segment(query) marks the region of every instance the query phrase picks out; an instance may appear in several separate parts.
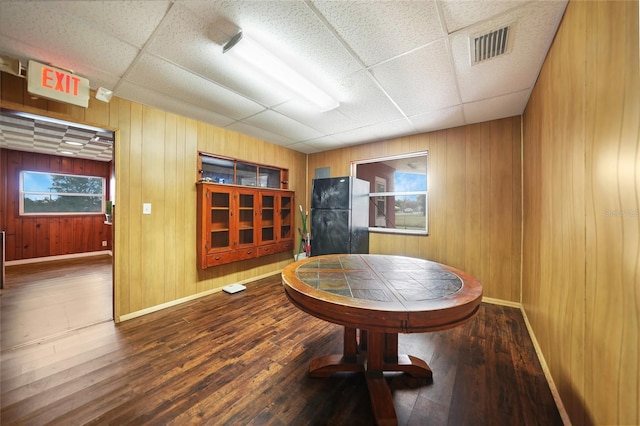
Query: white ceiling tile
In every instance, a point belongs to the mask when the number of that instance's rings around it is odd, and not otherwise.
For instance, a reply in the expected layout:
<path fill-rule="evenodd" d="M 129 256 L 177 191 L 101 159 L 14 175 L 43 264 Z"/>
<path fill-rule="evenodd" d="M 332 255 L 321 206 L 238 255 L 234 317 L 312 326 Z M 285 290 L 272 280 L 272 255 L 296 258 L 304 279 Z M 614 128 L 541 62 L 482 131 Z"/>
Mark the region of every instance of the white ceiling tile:
<path fill-rule="evenodd" d="M 389 122 L 381 123 L 375 126 L 378 135 L 378 139 L 389 139 L 408 135 L 416 133 L 416 130 L 411 121 L 407 119 L 401 119 Z"/>
<path fill-rule="evenodd" d="M 19 40 L 21 44 L 30 46 L 42 56 L 24 55 L 32 59 L 70 69 L 80 74 L 80 70 L 85 68 L 85 63 L 89 63 L 93 67 L 114 75 L 122 75 L 138 53 L 138 49 L 129 44 L 107 34 L 95 29 L 90 23 L 79 20 L 59 11 L 51 3 L 29 2 L 26 8 L 24 3 L 1 1 L 0 6 L 0 34 Z"/>
<path fill-rule="evenodd" d="M 521 114 L 566 6 L 566 0 L 531 1 L 443 0 L 392 1 L 350 0 L 249 0 L 19 1 L 0 0 L 0 54 L 22 60 L 33 59 L 69 68 L 90 80 L 92 89 L 102 86 L 113 90 L 117 96 L 308 153 L 509 116 Z M 331 94 L 341 106 L 325 113 L 308 109 L 304 103 L 266 79 L 260 70 L 242 66 L 221 53 L 222 45 L 238 28 Z M 509 54 L 473 67 L 469 65 L 469 37 L 504 23 L 515 23 L 513 48 Z M 5 131 L 0 140 L 15 139 L 15 144 L 21 147 L 20 133 Z"/>
<path fill-rule="evenodd" d="M 29 59 L 38 58 L 44 58 L 49 56 L 49 52 L 45 49 L 36 48 L 26 45 L 19 41 L 10 39 L 0 35 L 0 46 L 3 46 L 2 50 L 2 54 L 21 60 L 21 65 L 26 67 Z M 94 89 L 101 86 L 112 89 L 118 82 L 121 77 L 110 74 L 104 72 L 98 68 L 94 68 L 91 63 L 84 62 L 73 69 L 76 74 L 83 76 L 90 76 L 90 87 Z M 23 55 L 29 50 L 29 55 Z"/>
<path fill-rule="evenodd" d="M 322 149 L 316 148 L 313 144 L 306 142 L 298 142 L 300 143 L 295 143 L 287 146 L 287 148 L 292 149 L 305 154 L 311 154 L 323 151 L 329 149 L 326 147 Z"/>
<path fill-rule="evenodd" d="M 388 122 L 380 123 L 332 135 L 335 139 L 339 140 L 344 144 L 356 144 L 379 141 L 384 139 L 416 133 L 415 129 L 408 119 L 401 119 Z"/>
<path fill-rule="evenodd" d="M 235 119 L 239 119 L 256 114 L 264 109 L 262 106 L 224 88 L 165 61 L 150 55 L 143 55 L 128 76 L 127 80 L 141 87 L 147 88 L 215 112 Z"/>
<path fill-rule="evenodd" d="M 260 71 L 236 60 L 231 55 L 222 53 L 222 46 L 228 37 L 217 33 L 230 31 L 227 27 L 242 28 L 243 34 L 260 44 L 272 54 L 285 62 L 332 95 L 337 96 L 336 81 L 360 68 L 357 63 L 303 2 L 288 2 L 276 1 L 254 2 L 236 1 L 232 2 L 188 1 L 177 5 L 183 6 L 168 18 L 166 27 L 160 31 L 149 48 L 152 52 L 219 82 L 239 93 L 244 94 L 267 106 L 273 106 L 291 98 L 290 94 L 275 91 L 273 82 L 267 79 Z"/>
<path fill-rule="evenodd" d="M 450 128 L 457 127 L 465 124 L 463 109 L 461 106 L 457 105 L 452 107 L 447 108 L 427 113 L 409 117 L 409 119 L 418 132 L 426 132 Z"/>
<path fill-rule="evenodd" d="M 368 67 L 429 43 L 445 35 L 439 20 L 435 1 L 395 1 L 385 2 L 363 1 L 313 1 L 313 5 L 317 8 L 349 46 Z"/>
<path fill-rule="evenodd" d="M 450 37 L 456 72 L 462 98 L 465 103 L 519 91 L 533 86 L 539 73 L 542 63 L 552 40 L 555 29 L 564 10 L 565 2 L 547 1 L 545 2 L 533 2 L 526 5 L 498 18 L 483 22 L 481 25 L 470 27 Z M 488 31 L 512 23 L 512 47 L 509 53 L 476 65 L 470 65 L 470 48 L 469 37 L 481 31 Z"/>
<path fill-rule="evenodd" d="M 463 106 L 466 123 L 470 124 L 519 115 L 523 113 L 525 108 L 531 91 L 529 89 L 515 93 L 465 104 Z"/>
<path fill-rule="evenodd" d="M 113 7 L 113 1 L 74 1 L 48 1 L 48 3 L 57 10 L 68 15 L 75 15 L 75 19 L 81 20 L 86 24 L 103 32 L 111 34 L 117 38 L 132 44 L 140 48 L 145 44 L 168 10 L 171 2 L 167 0 L 141 1 L 119 1 L 117 7 Z"/>
<path fill-rule="evenodd" d="M 407 54 L 372 68 L 373 74 L 406 115 L 414 115 L 451 106 L 460 103 L 455 78 L 448 54 L 445 38 Z"/>
<path fill-rule="evenodd" d="M 304 125 L 292 119 L 274 111 L 266 110 L 262 112 L 247 118 L 243 121 L 248 124 L 266 130 L 275 134 L 285 135 L 294 140 L 303 140 L 313 139 L 321 136 L 321 133 L 314 129 Z"/>
<path fill-rule="evenodd" d="M 338 99 L 340 103 L 339 111 L 350 120 L 350 128 L 363 127 L 377 123 L 396 120 L 404 117 L 402 114 L 392 102 L 376 84 L 370 75 L 367 71 L 360 71 L 345 78 L 340 81 L 340 96 Z"/>
<path fill-rule="evenodd" d="M 359 69 L 358 65 L 331 32 L 304 1 L 262 0 L 264 1 L 243 0 L 216 2 L 218 7 L 214 11 L 209 0 L 189 1 L 183 2 L 206 22 L 212 25 L 220 21 L 230 23 L 242 28 L 243 32 L 257 41 L 278 57 L 314 80 L 325 80 L 332 82 Z"/>
<path fill-rule="evenodd" d="M 311 149 L 315 152 L 320 152 L 340 148 L 343 142 L 339 139 L 333 136 L 324 136 L 322 137 L 303 142 L 305 149 Z M 296 148 L 299 144 L 294 144 L 289 146 L 293 149 L 297 149 Z"/>
<path fill-rule="evenodd" d="M 315 108 L 301 105 L 301 102 L 293 100 L 272 108 L 273 110 L 291 118 L 298 122 L 316 130 L 323 134 L 331 134 L 345 131 L 353 127 L 355 122 L 353 118 L 348 117 L 343 111 L 343 107 L 328 111 L 323 112 L 319 111 Z"/>
<path fill-rule="evenodd" d="M 124 99 L 134 100 L 139 103 L 150 106 L 179 115 L 198 120 L 221 127 L 225 127 L 235 122 L 235 120 L 217 113 L 174 98 L 173 96 L 162 93 L 127 82 L 125 82 L 118 88 L 118 96 Z"/>
<path fill-rule="evenodd" d="M 176 4 L 148 47 L 146 51 L 163 58 L 185 69 L 189 69 L 202 76 L 266 106 L 272 106 L 288 100 L 290 96 L 281 92 L 273 90 L 269 80 L 261 73 L 238 62 L 231 56 L 222 54 L 222 47 L 214 42 L 208 35 L 213 25 L 180 4 Z"/>
<path fill-rule="evenodd" d="M 512 9 L 523 5 L 532 0 L 503 0 L 499 1 L 493 0 L 479 0 L 471 1 L 449 0 L 441 0 L 440 2 L 443 12 L 447 30 L 449 34 L 476 23 L 494 17 Z"/>
<path fill-rule="evenodd" d="M 276 133 L 273 133 L 267 130 L 242 122 L 237 122 L 225 128 L 259 139 L 278 145 L 285 146 L 289 146 L 297 141 L 288 138 Z"/>

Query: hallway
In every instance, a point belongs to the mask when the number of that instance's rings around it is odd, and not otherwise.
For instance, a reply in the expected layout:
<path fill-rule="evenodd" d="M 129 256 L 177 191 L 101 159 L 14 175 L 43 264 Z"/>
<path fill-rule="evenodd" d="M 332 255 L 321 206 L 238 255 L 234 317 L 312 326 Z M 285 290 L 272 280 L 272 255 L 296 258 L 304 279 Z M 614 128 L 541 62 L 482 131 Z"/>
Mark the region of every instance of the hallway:
<path fill-rule="evenodd" d="M 55 261 L 6 266 L 6 280 L 4 288 L 0 293 L 1 345 L 2 351 L 58 337 L 68 332 L 113 319 L 112 257 L 103 253 L 102 255 Z"/>

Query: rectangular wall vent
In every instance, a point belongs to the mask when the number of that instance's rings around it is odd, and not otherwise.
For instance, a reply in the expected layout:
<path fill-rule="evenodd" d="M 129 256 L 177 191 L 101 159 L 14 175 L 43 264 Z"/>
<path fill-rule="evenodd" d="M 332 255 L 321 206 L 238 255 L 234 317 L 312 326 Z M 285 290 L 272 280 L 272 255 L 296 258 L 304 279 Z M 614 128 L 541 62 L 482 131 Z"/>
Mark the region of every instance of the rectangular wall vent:
<path fill-rule="evenodd" d="M 493 58 L 504 54 L 508 52 L 509 42 L 510 26 L 505 26 L 505 27 L 474 37 L 471 49 L 471 59 L 472 65 L 478 64 Z"/>

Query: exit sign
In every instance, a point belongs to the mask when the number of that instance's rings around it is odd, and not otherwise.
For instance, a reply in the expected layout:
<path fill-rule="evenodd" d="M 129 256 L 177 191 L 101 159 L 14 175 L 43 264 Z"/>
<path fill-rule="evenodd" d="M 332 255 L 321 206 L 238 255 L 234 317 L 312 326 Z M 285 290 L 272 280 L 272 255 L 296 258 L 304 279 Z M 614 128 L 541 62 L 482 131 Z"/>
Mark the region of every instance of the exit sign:
<path fill-rule="evenodd" d="M 33 61 L 29 61 L 27 74 L 28 82 L 28 92 L 34 95 L 67 103 L 84 107 L 88 107 L 90 92 L 90 87 L 89 80 L 64 70 L 54 67 Z"/>

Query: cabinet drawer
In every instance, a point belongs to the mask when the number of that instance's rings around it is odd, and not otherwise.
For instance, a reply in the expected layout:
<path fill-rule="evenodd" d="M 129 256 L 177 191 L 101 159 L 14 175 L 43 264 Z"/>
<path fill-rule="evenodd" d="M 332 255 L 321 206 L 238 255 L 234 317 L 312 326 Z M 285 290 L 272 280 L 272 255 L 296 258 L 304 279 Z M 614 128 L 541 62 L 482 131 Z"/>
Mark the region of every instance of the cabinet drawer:
<path fill-rule="evenodd" d="M 282 242 L 258 247 L 258 256 L 263 256 L 281 252 L 290 251 L 293 249 L 293 242 L 291 241 Z"/>
<path fill-rule="evenodd" d="M 210 267 L 233 262 L 241 260 L 249 259 L 253 258 L 257 256 L 257 252 L 256 248 L 252 247 L 246 249 L 230 251 L 212 254 L 208 254 L 206 257 L 207 261 L 207 267 Z"/>
<path fill-rule="evenodd" d="M 234 257 L 234 260 L 242 260 L 249 259 L 257 257 L 257 252 L 258 252 L 256 247 L 248 247 L 250 248 L 240 249 L 234 250 L 232 253 Z"/>

